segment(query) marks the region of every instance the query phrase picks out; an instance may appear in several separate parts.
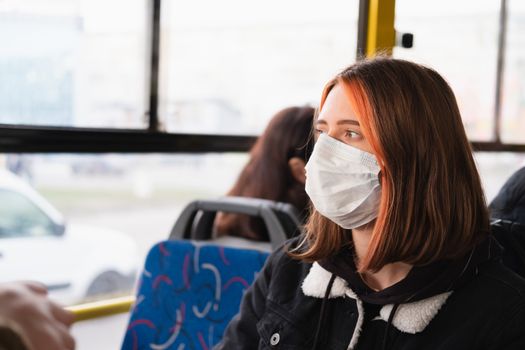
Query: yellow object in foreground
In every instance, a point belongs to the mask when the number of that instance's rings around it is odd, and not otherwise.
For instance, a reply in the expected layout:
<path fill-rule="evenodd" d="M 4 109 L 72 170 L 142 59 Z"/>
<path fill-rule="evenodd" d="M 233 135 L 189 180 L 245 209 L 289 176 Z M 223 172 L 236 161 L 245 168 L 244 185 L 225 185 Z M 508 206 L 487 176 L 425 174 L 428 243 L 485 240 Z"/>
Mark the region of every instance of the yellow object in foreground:
<path fill-rule="evenodd" d="M 99 318 L 128 312 L 135 301 L 135 296 L 125 296 L 127 297 L 122 297 L 98 301 L 82 304 L 66 307 L 65 309 L 72 312 L 75 316 L 75 322 Z"/>

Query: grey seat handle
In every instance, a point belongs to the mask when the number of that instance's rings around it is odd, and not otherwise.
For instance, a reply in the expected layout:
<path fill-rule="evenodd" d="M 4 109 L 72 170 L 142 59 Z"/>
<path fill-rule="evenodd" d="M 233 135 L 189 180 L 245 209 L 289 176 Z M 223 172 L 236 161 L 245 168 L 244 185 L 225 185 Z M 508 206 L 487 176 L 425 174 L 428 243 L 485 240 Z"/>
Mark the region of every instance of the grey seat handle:
<path fill-rule="evenodd" d="M 288 237 L 277 213 L 285 214 L 298 228 L 301 224 L 300 220 L 296 209 L 291 204 L 261 199 L 241 197 L 222 197 L 222 198 L 207 200 L 197 200 L 189 203 L 179 216 L 170 234 L 170 239 L 198 239 L 202 237 L 192 237 L 191 228 L 196 216 L 199 211 L 210 212 L 224 212 L 248 215 L 261 218 L 266 226 L 270 238 L 271 244 L 274 249 L 281 245 Z"/>

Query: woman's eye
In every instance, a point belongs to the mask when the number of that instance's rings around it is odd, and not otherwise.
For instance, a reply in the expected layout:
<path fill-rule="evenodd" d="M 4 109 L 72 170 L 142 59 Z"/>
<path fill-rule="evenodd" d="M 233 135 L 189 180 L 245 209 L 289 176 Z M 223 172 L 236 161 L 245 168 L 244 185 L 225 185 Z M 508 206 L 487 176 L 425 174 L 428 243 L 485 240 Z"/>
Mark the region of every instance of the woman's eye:
<path fill-rule="evenodd" d="M 315 129 L 315 133 L 318 134 L 324 133 L 323 132 L 323 130 L 317 129 Z"/>
<path fill-rule="evenodd" d="M 354 131 L 349 130 L 347 131 L 345 136 L 351 138 L 357 138 L 361 136 L 359 133 Z"/>

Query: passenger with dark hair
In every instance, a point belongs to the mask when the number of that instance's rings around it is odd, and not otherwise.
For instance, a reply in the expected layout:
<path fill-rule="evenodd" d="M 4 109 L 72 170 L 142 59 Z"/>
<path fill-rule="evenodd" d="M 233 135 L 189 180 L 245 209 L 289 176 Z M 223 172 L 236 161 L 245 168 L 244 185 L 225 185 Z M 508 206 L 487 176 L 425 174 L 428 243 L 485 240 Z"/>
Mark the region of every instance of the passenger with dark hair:
<path fill-rule="evenodd" d="M 445 80 L 434 70 L 404 60 L 377 58 L 359 62 L 345 69 L 326 85 L 315 124 L 319 135 L 306 167 L 306 189 L 314 208 L 302 237 L 295 238 L 271 255 L 255 282 L 245 294 L 239 314 L 231 322 L 218 349 L 390 349 L 441 349 L 525 349 L 525 281 L 501 264 L 499 247 L 490 234 L 488 213 L 480 180 L 454 95 Z"/>
<path fill-rule="evenodd" d="M 502 256 L 503 263 L 521 276 L 525 278 L 525 166 L 517 171 L 507 180 L 489 206 L 492 223 L 491 227 L 494 235 L 499 243 L 504 249 Z"/>
<path fill-rule="evenodd" d="M 490 212 L 491 219 L 499 219 L 517 222 L 525 226 L 525 166 L 515 172 L 505 183 L 500 190 L 497 195 L 492 201 L 489 206 Z"/>
<path fill-rule="evenodd" d="M 291 107 L 280 111 L 272 118 L 265 130 L 251 149 L 249 161 L 243 169 L 233 187 L 226 195 L 257 198 L 289 203 L 296 207 L 303 217 L 307 216 L 309 200 L 304 189 L 305 177 L 305 164 L 313 147 L 311 137 L 314 109 L 310 107 Z M 269 241 L 268 233 L 261 219 L 237 214 L 219 214 L 216 219 L 215 228 L 219 236 L 223 235 L 236 236 L 262 241 Z"/>

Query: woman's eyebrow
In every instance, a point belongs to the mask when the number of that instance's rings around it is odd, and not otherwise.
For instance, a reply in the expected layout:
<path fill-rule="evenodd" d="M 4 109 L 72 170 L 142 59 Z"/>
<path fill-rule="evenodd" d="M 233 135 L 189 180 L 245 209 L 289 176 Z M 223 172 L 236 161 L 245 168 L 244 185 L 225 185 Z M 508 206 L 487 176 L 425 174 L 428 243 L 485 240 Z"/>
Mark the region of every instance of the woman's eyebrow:
<path fill-rule="evenodd" d="M 355 120 L 351 119 L 343 119 L 345 120 L 340 120 L 335 124 L 340 125 L 350 124 L 353 125 L 360 126 L 359 122 Z M 321 119 L 316 121 L 316 124 L 320 124 L 327 125 L 327 121 Z"/>
<path fill-rule="evenodd" d="M 337 123 L 337 125 L 351 124 L 352 125 L 360 126 L 359 122 L 355 120 L 349 119 L 345 119 L 343 120 L 339 120 Z"/>

